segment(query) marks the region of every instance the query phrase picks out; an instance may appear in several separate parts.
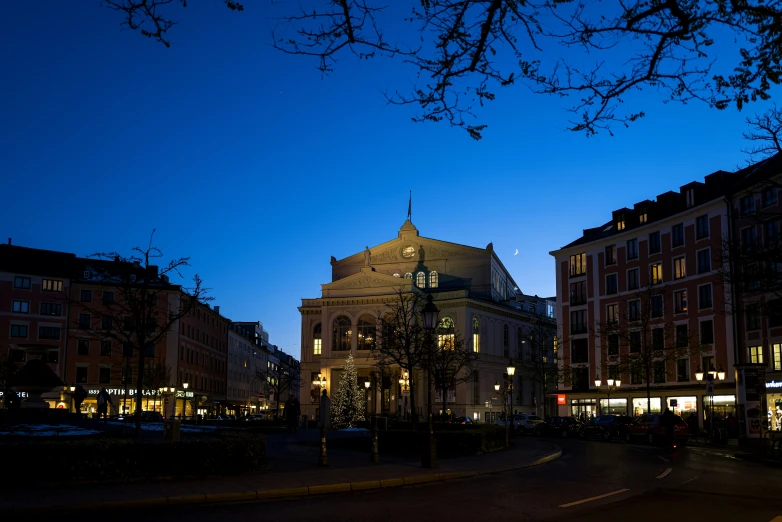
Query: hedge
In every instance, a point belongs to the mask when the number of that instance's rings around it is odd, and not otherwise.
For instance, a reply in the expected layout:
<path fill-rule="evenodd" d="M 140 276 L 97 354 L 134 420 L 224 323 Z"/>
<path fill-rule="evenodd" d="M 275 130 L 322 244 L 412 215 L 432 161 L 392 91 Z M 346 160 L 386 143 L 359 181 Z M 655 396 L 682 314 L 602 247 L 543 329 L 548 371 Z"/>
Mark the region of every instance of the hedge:
<path fill-rule="evenodd" d="M 264 435 L 246 435 L 230 434 L 224 437 L 207 440 L 184 440 L 176 442 L 142 442 L 129 440 L 101 439 L 69 441 L 52 441 L 3 445 L 3 466 L 9 472 L 0 474 L 0 484 L 11 485 L 22 482 L 113 481 L 147 478 L 238 474 L 254 470 L 265 463 L 266 441 Z"/>
<path fill-rule="evenodd" d="M 442 431 L 435 431 L 438 455 L 442 457 L 454 457 L 475 455 L 498 450 L 505 447 L 505 434 L 504 430 L 495 426 L 483 426 L 466 429 Z M 382 430 L 378 432 L 378 443 L 380 453 L 398 454 L 400 453 L 419 454 L 423 451 L 427 440 L 427 431 L 423 429 L 419 431 L 401 430 Z M 327 442 L 327 447 L 360 451 L 370 451 L 371 440 L 368 436 L 333 439 Z"/>

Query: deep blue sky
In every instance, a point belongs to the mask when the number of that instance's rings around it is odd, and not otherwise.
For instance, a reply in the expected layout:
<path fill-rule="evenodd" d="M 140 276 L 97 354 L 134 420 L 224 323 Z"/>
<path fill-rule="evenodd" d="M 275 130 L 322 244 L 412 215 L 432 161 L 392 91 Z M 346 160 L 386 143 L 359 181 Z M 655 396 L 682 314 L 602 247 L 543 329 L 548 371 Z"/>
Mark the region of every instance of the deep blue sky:
<path fill-rule="evenodd" d="M 282 55 L 270 46 L 270 2 L 245 2 L 245 13 L 231 13 L 216 0 L 193 2 L 174 13 L 182 23 L 171 31 L 171 49 L 119 28 L 120 16 L 92 1 L 66 2 L 8 2 L 0 19 L 0 137 L 0 165 L 6 198 L 0 209 L 1 234 L 18 245 L 88 254 L 98 251 L 123 251 L 147 241 L 152 228 L 166 257 L 189 256 L 225 315 L 235 320 L 262 320 L 274 343 L 296 356 L 300 349 L 300 298 L 320 296 L 320 284 L 330 281 L 330 255 L 341 258 L 393 238 L 406 217 L 408 190 L 413 189 L 413 220 L 423 236 L 482 247 L 491 242 L 525 294 L 554 295 L 554 264 L 548 253 L 577 238 L 583 229 L 607 222 L 611 211 L 672 189 L 719 169 L 731 170 L 744 163 L 742 134 L 744 117 L 763 107 L 715 112 L 700 104 L 661 104 L 661 95 L 651 90 L 638 96 L 649 116 L 629 128 L 591 138 L 565 131 L 568 116 L 563 100 L 536 96 L 521 85 L 502 90 L 480 116 L 489 127 L 480 143 L 447 126 L 410 123 L 411 109 L 386 106 L 380 91 L 413 82 L 413 72 L 389 60 L 358 61 L 344 54 L 334 74 L 322 80 L 311 59 Z M 278 11 L 297 3 L 277 4 Z"/>

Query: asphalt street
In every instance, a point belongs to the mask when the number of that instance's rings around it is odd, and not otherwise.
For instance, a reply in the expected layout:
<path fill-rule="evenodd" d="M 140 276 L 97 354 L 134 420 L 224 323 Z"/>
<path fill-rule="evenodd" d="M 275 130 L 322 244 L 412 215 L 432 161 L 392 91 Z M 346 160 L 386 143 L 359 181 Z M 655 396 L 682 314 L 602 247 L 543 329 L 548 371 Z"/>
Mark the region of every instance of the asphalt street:
<path fill-rule="evenodd" d="M 565 521 L 630 520 L 640 522 L 665 520 L 702 521 L 739 520 L 743 522 L 782 522 L 782 469 L 721 456 L 710 450 L 685 447 L 672 454 L 659 448 L 640 445 L 573 440 L 554 440 L 563 447 L 563 456 L 554 462 L 513 472 L 409 487 L 264 502 L 213 505 L 196 507 L 113 513 L 109 517 L 113 522 L 134 521 L 154 522 L 174 519 L 198 522 L 230 520 L 238 522 L 253 521 L 337 520 L 343 521 L 398 520 L 409 522 L 436 518 L 450 521 L 465 520 L 558 520 Z M 107 513 L 77 517 L 82 522 L 107 520 Z"/>

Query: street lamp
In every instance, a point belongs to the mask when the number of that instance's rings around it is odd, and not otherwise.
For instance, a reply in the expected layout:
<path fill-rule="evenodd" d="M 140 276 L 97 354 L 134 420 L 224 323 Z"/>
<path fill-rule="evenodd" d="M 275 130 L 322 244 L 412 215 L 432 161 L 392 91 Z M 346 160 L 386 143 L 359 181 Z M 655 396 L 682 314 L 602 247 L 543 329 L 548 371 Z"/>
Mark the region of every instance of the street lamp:
<path fill-rule="evenodd" d="M 509 378 L 508 383 L 507 396 L 508 394 L 508 415 L 506 415 L 506 446 L 509 446 L 509 438 L 510 428 L 511 424 L 508 423 L 508 419 L 512 414 L 513 410 L 512 406 L 513 390 L 513 377 L 515 374 L 515 368 L 513 365 L 512 358 L 509 361 L 509 366 L 506 367 L 506 371 Z"/>
<path fill-rule="evenodd" d="M 410 382 L 409 377 L 409 373 L 406 369 L 404 372 L 400 374 L 400 377 L 398 381 L 400 386 L 400 395 L 404 397 L 403 416 L 407 420 L 408 403 L 409 385 Z"/>
<path fill-rule="evenodd" d="M 725 379 L 725 372 L 720 364 L 717 371 L 713 369 L 713 366 L 709 368 L 705 376 L 703 372 L 699 366 L 695 372 L 696 380 L 700 382 L 705 378 L 707 383 L 707 392 L 709 395 L 709 413 L 706 418 L 710 418 L 709 423 L 710 439 L 714 436 L 713 422 L 714 382 L 715 380 L 719 381 Z"/>
<path fill-rule="evenodd" d="M 159 393 L 164 397 L 164 402 L 161 406 L 162 412 L 165 418 L 165 402 L 167 402 L 169 396 L 175 395 L 176 391 L 176 387 L 164 387 L 159 388 Z"/>
<path fill-rule="evenodd" d="M 614 379 L 610 378 L 606 380 L 607 392 L 607 407 L 610 414 L 610 399 L 611 393 L 620 387 L 621 383 L 621 379 Z M 601 386 L 602 382 L 599 376 L 594 380 L 595 386 L 598 390 Z M 606 413 L 601 411 L 600 413 Z"/>
<path fill-rule="evenodd" d="M 365 413 L 367 418 L 369 418 L 368 397 L 368 395 L 370 387 L 370 382 L 371 381 L 368 380 L 364 381 L 365 393 Z"/>
<path fill-rule="evenodd" d="M 181 418 L 185 418 L 186 408 L 186 403 L 187 399 L 186 398 L 187 390 L 189 386 L 189 383 L 185 382 L 183 384 L 182 382 L 183 392 L 183 408 L 180 416 Z"/>
<path fill-rule="evenodd" d="M 433 404 L 433 382 L 431 368 L 428 368 L 428 398 L 427 402 L 428 426 L 428 442 L 422 460 L 423 467 L 430 468 L 438 468 L 436 449 L 436 442 L 433 432 L 433 420 L 432 416 Z M 421 313 L 425 329 L 429 335 L 430 348 L 434 344 L 433 333 L 438 321 L 439 313 L 439 309 L 434 305 L 432 295 L 428 293 L 427 298 L 427 302 Z"/>

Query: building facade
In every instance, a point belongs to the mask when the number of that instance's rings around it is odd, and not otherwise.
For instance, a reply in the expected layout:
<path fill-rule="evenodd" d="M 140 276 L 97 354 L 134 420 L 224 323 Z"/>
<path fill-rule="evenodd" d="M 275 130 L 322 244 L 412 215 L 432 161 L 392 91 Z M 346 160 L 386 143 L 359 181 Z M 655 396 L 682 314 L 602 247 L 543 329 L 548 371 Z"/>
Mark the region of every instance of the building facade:
<path fill-rule="evenodd" d="M 369 413 L 409 418 L 413 410 L 422 415 L 426 401 L 424 373 L 417 369 L 406 377 L 415 383 L 416 397 L 413 405 L 399 368 L 378 369 L 374 351 L 377 340 L 378 319 L 397 298 L 397 291 L 431 294 L 440 312 L 440 321 L 447 320 L 464 339 L 468 348 L 478 354 L 475 379 L 448 392 L 448 408 L 453 416 L 467 416 L 476 421 L 487 422 L 497 419 L 504 401 L 502 394 L 495 391 L 494 384 L 508 382 L 514 385 L 513 409 L 518 412 L 532 412 L 546 404 L 545 391 L 518 372 L 513 379 L 507 379 L 506 369 L 513 359 L 518 362 L 525 349 L 525 340 L 537 324 L 545 324 L 552 340 L 539 344 L 546 347 L 545 362 L 550 365 L 554 360 L 556 322 L 550 317 L 522 309 L 522 294 L 490 244 L 485 248 L 476 248 L 420 236 L 415 226 L 408 220 L 403 225 L 394 239 L 340 260 L 331 258 L 332 281 L 322 285 L 320 298 L 302 299 L 301 397 L 302 413 L 311 419 L 317 416 L 319 393 L 324 389 L 331 395 L 339 384 L 346 357 L 352 353 L 360 384 L 370 382 L 366 400 Z M 442 397 L 435 398 L 435 414 Z"/>

